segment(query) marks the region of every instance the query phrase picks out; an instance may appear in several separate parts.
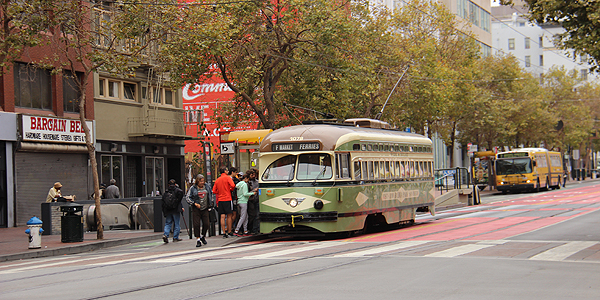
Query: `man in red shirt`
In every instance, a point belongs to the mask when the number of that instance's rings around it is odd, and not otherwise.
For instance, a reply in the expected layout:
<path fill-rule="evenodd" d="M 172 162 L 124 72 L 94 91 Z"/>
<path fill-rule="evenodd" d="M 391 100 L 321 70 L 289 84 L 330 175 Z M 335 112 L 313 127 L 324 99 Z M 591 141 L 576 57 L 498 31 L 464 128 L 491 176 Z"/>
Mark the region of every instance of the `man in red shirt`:
<path fill-rule="evenodd" d="M 212 192 L 216 195 L 216 199 L 219 215 L 220 213 L 220 224 L 223 231 L 223 238 L 228 238 L 229 236 L 233 236 L 232 228 L 233 220 L 233 208 L 231 194 L 232 191 L 235 187 L 234 183 L 231 177 L 227 175 L 228 171 L 228 167 L 220 167 L 219 169 L 221 176 L 215 181 Z"/>

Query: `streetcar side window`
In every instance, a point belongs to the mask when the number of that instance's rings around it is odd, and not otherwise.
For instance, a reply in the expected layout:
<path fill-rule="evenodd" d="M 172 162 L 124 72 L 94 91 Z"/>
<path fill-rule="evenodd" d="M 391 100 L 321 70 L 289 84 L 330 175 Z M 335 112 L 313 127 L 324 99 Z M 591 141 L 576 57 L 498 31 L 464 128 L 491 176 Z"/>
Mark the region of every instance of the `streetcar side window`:
<path fill-rule="evenodd" d="M 389 161 L 385 161 L 385 172 L 386 176 L 384 176 L 388 179 L 392 178 L 393 176 L 393 175 L 390 169 L 390 165 Z"/>
<path fill-rule="evenodd" d="M 390 162 L 386 162 L 386 167 L 388 168 L 390 175 L 390 177 L 388 178 L 394 179 L 396 176 L 395 168 L 394 167 L 394 162 L 392 161 Z"/>
<path fill-rule="evenodd" d="M 369 161 L 368 164 L 368 174 L 370 180 L 374 179 L 374 174 L 373 161 Z"/>
<path fill-rule="evenodd" d="M 380 178 L 379 169 L 379 163 L 380 162 L 377 161 L 373 162 L 374 166 L 373 165 L 374 175 L 374 179 L 378 179 Z"/>
<path fill-rule="evenodd" d="M 296 155 L 289 155 L 278 159 L 272 163 L 267 168 L 264 172 L 262 178 L 263 181 L 270 181 L 291 180 L 293 177 L 295 168 L 296 160 Z"/>
<path fill-rule="evenodd" d="M 362 180 L 361 171 L 361 165 L 359 161 L 355 161 L 354 164 L 354 179 L 357 180 Z"/>
<path fill-rule="evenodd" d="M 336 156 L 337 162 L 336 161 L 337 171 L 336 178 L 339 179 L 349 179 L 350 177 L 350 169 L 349 171 L 350 166 L 349 163 L 350 157 L 349 153 L 345 153 L 341 154 L 337 154 Z"/>
<path fill-rule="evenodd" d="M 399 160 L 394 162 L 395 166 L 395 170 L 396 178 L 401 178 L 401 169 Z"/>
<path fill-rule="evenodd" d="M 299 180 L 307 180 L 328 179 L 332 179 L 332 169 L 331 158 L 329 154 L 301 154 L 299 157 L 298 167 L 298 171 L 296 177 Z"/>

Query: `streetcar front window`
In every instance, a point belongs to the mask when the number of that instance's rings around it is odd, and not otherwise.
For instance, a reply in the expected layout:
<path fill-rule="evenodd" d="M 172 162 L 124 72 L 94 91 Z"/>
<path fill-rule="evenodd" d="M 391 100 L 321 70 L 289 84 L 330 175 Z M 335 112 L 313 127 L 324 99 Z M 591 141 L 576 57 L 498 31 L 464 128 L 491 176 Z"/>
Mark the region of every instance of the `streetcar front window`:
<path fill-rule="evenodd" d="M 331 158 L 329 154 L 302 154 L 299 156 L 298 171 L 296 177 L 299 180 L 307 180 L 328 179 L 332 178 L 332 167 Z"/>
<path fill-rule="evenodd" d="M 292 179 L 294 175 L 295 166 L 297 157 L 294 155 L 290 155 L 283 157 L 270 164 L 263 174 L 262 179 L 264 181 L 282 181 L 284 180 L 288 181 Z"/>
<path fill-rule="evenodd" d="M 523 174 L 530 173 L 532 172 L 531 161 L 529 158 L 517 158 L 513 159 L 500 159 L 496 161 L 496 169 L 497 175 Z"/>

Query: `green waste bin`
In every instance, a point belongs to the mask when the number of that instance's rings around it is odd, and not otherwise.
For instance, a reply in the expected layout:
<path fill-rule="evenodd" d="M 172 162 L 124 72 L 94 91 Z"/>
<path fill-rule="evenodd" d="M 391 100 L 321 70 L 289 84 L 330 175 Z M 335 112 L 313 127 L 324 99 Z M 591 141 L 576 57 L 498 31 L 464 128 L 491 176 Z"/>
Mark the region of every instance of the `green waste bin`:
<path fill-rule="evenodd" d="M 83 205 L 75 204 L 76 203 L 71 203 L 66 205 L 60 206 L 60 210 L 63 214 L 61 217 L 61 242 L 65 243 L 76 242 L 82 242 L 84 230 L 83 229 Z"/>

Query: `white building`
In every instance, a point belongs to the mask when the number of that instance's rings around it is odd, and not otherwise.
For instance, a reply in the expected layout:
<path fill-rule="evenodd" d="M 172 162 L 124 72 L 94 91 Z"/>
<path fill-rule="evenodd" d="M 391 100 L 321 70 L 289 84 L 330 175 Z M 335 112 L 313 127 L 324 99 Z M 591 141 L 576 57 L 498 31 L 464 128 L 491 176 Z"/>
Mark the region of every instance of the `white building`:
<path fill-rule="evenodd" d="M 589 72 L 590 65 L 587 62 L 587 56 L 583 55 L 577 56 L 573 50 L 561 50 L 556 47 L 553 41 L 553 36 L 565 30 L 559 25 L 547 25 L 539 26 L 531 22 L 524 16 L 529 10 L 522 5 L 515 5 L 514 7 L 500 6 L 492 7 L 492 46 L 494 54 L 503 53 L 509 53 L 515 56 L 525 70 L 537 76 L 541 76 L 545 73 L 553 66 L 562 66 L 569 70 L 576 70 L 582 80 L 598 80 L 597 75 Z"/>

